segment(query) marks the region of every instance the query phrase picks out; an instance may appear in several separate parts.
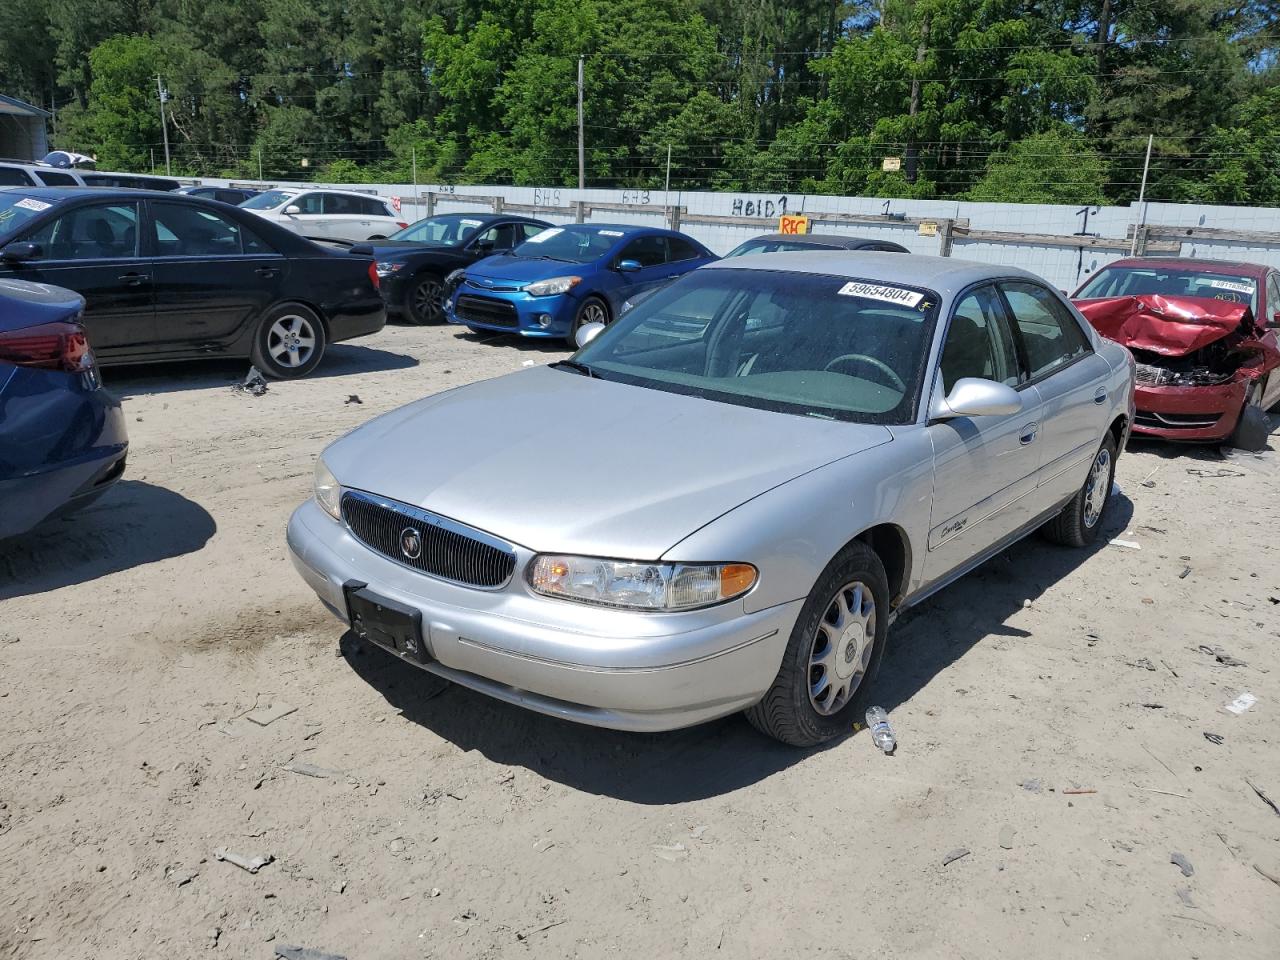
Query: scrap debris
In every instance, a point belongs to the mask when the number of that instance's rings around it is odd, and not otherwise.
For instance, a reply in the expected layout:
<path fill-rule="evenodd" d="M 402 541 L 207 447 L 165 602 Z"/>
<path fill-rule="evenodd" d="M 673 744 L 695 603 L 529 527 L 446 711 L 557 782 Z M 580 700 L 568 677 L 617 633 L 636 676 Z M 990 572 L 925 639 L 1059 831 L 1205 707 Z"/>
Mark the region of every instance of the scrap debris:
<path fill-rule="evenodd" d="M 263 396 L 268 390 L 267 382 L 261 372 L 252 365 L 245 379 L 241 384 L 231 386 L 232 391 L 257 397 Z"/>
<path fill-rule="evenodd" d="M 1244 691 L 1233 701 L 1225 705 L 1224 709 L 1236 715 L 1241 715 L 1246 712 L 1256 704 L 1257 700 L 1256 696 L 1249 692 Z"/>
<path fill-rule="evenodd" d="M 1198 649 L 1205 654 L 1214 657 L 1217 662 L 1225 666 L 1247 666 L 1246 662 L 1238 659 L 1230 655 L 1220 646 L 1200 645 Z"/>
<path fill-rule="evenodd" d="M 358 404 L 362 406 L 363 402 L 358 394 L 350 394 L 344 402 L 344 405 Z"/>
<path fill-rule="evenodd" d="M 229 862 L 252 874 L 256 874 L 260 869 L 274 861 L 274 856 L 270 854 L 254 856 L 250 857 L 223 849 L 214 851 L 215 860 Z"/>
<path fill-rule="evenodd" d="M 264 727 L 277 720 L 296 712 L 299 708 L 285 703 L 281 702 L 273 704 L 261 709 L 257 709 L 245 715 L 247 720 Z"/>
<path fill-rule="evenodd" d="M 1184 854 L 1175 851 L 1170 854 L 1170 862 L 1179 867 L 1184 877 L 1191 877 L 1194 873 L 1194 868 L 1188 859 Z"/>
<path fill-rule="evenodd" d="M 961 859 L 970 855 L 970 851 L 965 848 L 956 848 L 947 854 L 942 861 L 942 865 L 946 866 L 955 861 Z"/>
<path fill-rule="evenodd" d="M 274 947 L 275 956 L 284 960 L 348 960 L 345 956 L 330 953 L 310 948 L 299 946 L 281 944 Z"/>
<path fill-rule="evenodd" d="M 1224 738 L 1222 735 L 1205 731 L 1203 734 L 1204 738 L 1215 745 L 1220 745 L 1224 742 Z"/>
<path fill-rule="evenodd" d="M 324 779 L 339 777 L 341 772 L 303 762 L 294 762 L 284 766 L 284 770 L 305 776 Z"/>
<path fill-rule="evenodd" d="M 1280 816 L 1280 807 L 1274 801 L 1269 798 L 1265 792 L 1246 777 L 1245 781 L 1264 803 L 1268 805 L 1277 816 Z"/>

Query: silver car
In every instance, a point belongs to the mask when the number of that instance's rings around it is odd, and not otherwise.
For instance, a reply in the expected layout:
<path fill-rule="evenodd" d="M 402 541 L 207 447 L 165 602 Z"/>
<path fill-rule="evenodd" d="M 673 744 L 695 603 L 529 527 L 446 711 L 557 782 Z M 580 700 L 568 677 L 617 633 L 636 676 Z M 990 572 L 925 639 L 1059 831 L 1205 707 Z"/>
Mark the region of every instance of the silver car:
<path fill-rule="evenodd" d="M 654 731 L 683 727 L 741 710 L 758 729 L 790 744 L 812 745 L 846 731 L 869 703 L 889 624 L 896 616 L 1037 527 L 1068 546 L 1088 545 L 1104 523 L 1115 464 L 1133 419 L 1133 363 L 1124 348 L 1099 338 L 1059 293 L 1030 273 L 949 259 L 857 252 L 773 253 L 713 263 L 649 297 L 607 327 L 584 327 L 574 358 L 436 394 L 377 418 L 326 448 L 316 468 L 315 496 L 293 513 L 287 536 L 296 567 L 326 605 L 359 636 L 430 672 L 511 703 L 567 719 L 619 729 Z"/>

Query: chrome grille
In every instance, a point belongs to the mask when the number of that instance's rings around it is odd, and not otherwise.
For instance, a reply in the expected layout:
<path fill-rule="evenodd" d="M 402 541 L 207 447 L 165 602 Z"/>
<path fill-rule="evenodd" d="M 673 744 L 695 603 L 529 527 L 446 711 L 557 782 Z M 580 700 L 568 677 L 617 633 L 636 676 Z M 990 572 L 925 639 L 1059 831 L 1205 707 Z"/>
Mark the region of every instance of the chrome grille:
<path fill-rule="evenodd" d="M 1149 364 L 1137 363 L 1135 367 L 1135 383 L 1139 385 L 1152 386 L 1157 386 L 1169 378 L 1169 371 Z"/>
<path fill-rule="evenodd" d="M 451 520 L 410 505 L 357 491 L 344 491 L 341 502 L 343 518 L 354 536 L 367 546 L 385 557 L 428 575 L 464 585 L 492 589 L 505 585 L 511 579 L 516 560 L 514 550 L 499 539 Z M 417 556 L 411 556 L 401 547 L 404 535 L 411 530 L 418 534 L 420 546 Z"/>

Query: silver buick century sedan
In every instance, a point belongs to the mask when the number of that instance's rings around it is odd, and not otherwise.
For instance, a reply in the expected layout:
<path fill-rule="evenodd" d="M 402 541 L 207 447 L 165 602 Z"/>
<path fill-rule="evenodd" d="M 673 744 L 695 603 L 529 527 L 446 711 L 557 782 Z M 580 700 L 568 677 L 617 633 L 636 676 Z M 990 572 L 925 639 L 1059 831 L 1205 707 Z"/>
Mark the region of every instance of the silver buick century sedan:
<path fill-rule="evenodd" d="M 1124 348 L 1099 338 L 1057 291 L 1030 273 L 962 261 L 888 253 L 804 252 L 725 260 L 701 268 L 645 299 L 611 324 L 584 327 L 573 358 L 429 396 L 371 421 L 326 448 L 317 465 L 314 496 L 291 517 L 287 538 L 296 567 L 328 607 L 360 637 L 432 673 L 506 701 L 559 717 L 612 728 L 653 731 L 687 726 L 741 710 L 758 729 L 792 745 L 813 745 L 846 731 L 870 701 L 890 622 L 898 615 L 1037 527 L 1063 545 L 1087 546 L 1104 523 L 1115 463 L 1133 420 L 1133 363 Z"/>

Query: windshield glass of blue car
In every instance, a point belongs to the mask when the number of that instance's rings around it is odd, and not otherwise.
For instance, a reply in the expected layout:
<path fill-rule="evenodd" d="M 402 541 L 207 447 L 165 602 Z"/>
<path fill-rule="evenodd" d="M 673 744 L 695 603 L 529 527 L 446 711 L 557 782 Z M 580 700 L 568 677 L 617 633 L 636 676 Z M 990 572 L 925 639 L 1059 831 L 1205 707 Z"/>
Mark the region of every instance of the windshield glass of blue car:
<path fill-rule="evenodd" d="M 17 229 L 23 224 L 54 205 L 50 202 L 27 196 L 17 192 L 3 191 L 0 195 L 0 237 L 4 237 Z"/>
<path fill-rule="evenodd" d="M 939 300 L 932 291 L 902 285 L 813 274 L 756 270 L 697 270 L 641 302 L 610 325 L 574 357 L 575 368 L 601 378 L 743 406 L 846 421 L 889 424 L 914 422 Z"/>
<path fill-rule="evenodd" d="M 397 241 L 410 241 L 442 246 L 456 247 L 466 243 L 484 223 L 480 220 L 462 215 L 444 215 L 421 220 L 391 235 L 389 239 Z"/>
<path fill-rule="evenodd" d="M 625 235 L 622 231 L 585 225 L 547 228 L 516 247 L 513 252 L 515 256 L 546 259 L 577 263 L 587 263 L 597 260 Z"/>

